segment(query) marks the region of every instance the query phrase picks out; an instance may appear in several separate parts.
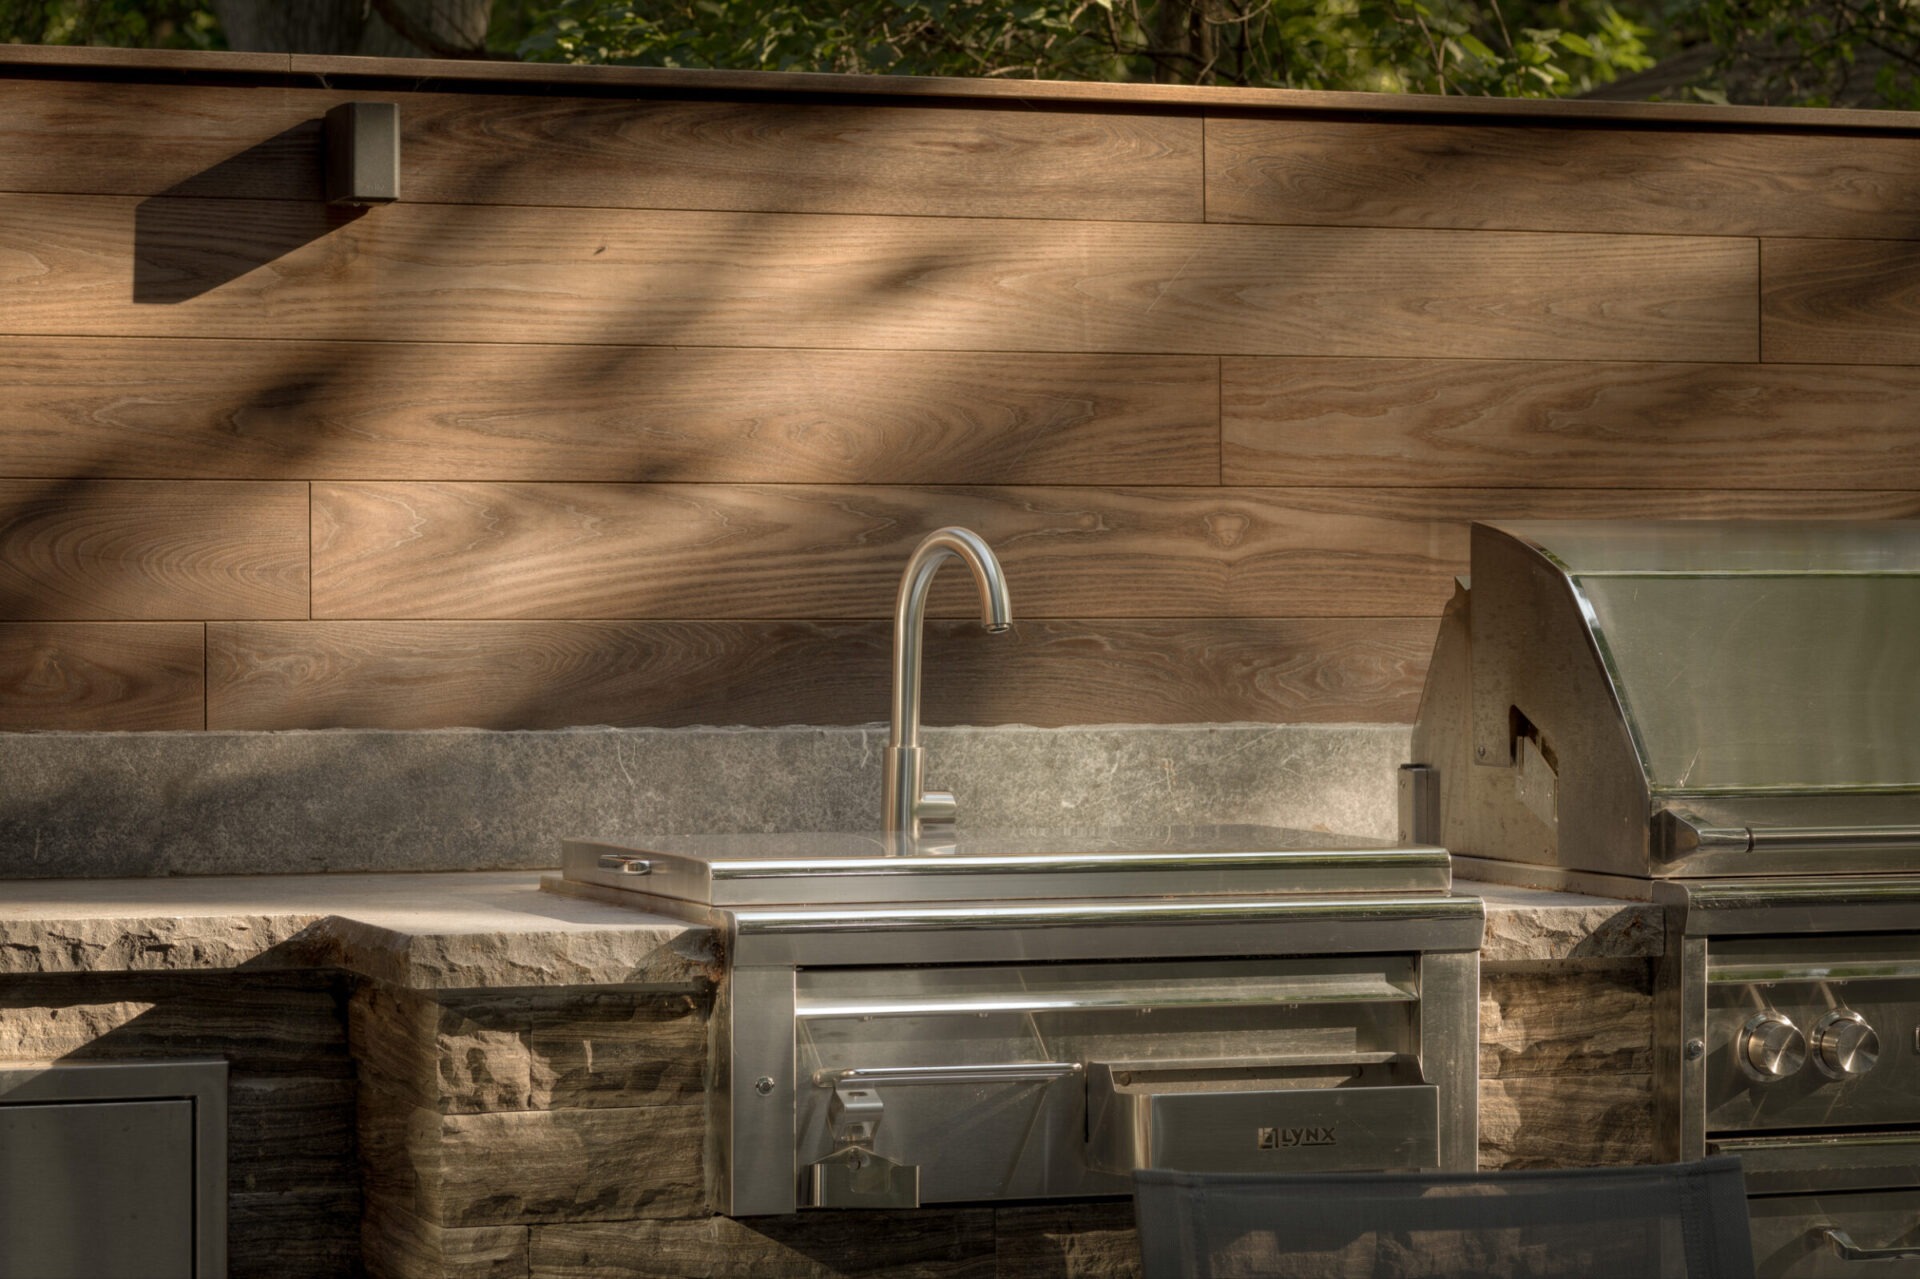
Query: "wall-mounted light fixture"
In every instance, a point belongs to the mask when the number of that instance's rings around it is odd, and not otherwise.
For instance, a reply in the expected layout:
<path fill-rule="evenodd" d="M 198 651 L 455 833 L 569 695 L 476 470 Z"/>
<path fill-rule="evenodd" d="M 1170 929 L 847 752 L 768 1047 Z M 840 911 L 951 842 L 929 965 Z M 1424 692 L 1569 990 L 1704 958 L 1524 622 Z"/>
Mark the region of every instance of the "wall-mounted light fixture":
<path fill-rule="evenodd" d="M 380 102 L 346 102 L 329 109 L 324 120 L 325 194 L 330 205 L 363 206 L 398 201 L 400 188 L 400 136 L 397 104 Z"/>

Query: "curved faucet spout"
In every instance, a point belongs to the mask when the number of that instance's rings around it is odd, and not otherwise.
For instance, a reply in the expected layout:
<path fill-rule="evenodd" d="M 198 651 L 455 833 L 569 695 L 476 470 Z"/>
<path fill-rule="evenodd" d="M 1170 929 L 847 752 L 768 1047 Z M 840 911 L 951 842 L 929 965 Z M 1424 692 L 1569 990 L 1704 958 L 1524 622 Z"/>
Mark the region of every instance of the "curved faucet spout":
<path fill-rule="evenodd" d="M 934 576 L 948 559 L 959 558 L 970 568 L 980 594 L 983 626 L 992 634 L 1011 630 L 1011 605 L 1003 571 L 993 551 L 979 535 L 960 527 L 945 527 L 930 534 L 917 546 L 903 572 L 895 609 L 890 733 L 886 761 L 883 832 L 919 837 L 921 820 L 953 821 L 956 806 L 951 794 L 924 791 L 919 731 L 922 637 L 926 601 Z"/>

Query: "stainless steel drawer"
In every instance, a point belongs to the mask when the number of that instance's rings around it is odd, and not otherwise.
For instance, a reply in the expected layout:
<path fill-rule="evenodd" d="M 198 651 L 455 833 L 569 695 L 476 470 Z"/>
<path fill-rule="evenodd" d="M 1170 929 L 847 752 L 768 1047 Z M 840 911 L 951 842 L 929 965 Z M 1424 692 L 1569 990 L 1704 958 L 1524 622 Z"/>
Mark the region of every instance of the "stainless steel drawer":
<path fill-rule="evenodd" d="M 1749 1199 L 1757 1279 L 1815 1279 L 1898 1279 L 1920 1275 L 1920 1187 L 1896 1190 L 1777 1196 Z M 1914 1256 L 1888 1259 L 1847 1259 L 1837 1250 L 1829 1232 L 1837 1228 L 1854 1247 L 1864 1251 L 1913 1250 Z"/>
<path fill-rule="evenodd" d="M 1375 1083 L 1368 1068 L 1298 1066 L 1290 1071 L 1266 1069 L 1187 1071 L 1095 1064 L 1088 1081 L 1088 1157 L 1095 1168 L 1122 1174 L 1141 1168 L 1220 1172 L 1293 1172 L 1413 1170 L 1438 1166 L 1439 1090 L 1430 1084 Z"/>

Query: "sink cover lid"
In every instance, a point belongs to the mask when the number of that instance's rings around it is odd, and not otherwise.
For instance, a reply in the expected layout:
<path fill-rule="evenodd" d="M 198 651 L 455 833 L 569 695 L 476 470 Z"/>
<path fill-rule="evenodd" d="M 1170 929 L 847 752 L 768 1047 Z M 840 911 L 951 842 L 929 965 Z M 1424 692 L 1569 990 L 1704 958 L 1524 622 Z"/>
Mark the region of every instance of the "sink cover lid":
<path fill-rule="evenodd" d="M 1155 897 L 1447 893 L 1451 883 L 1446 850 L 1319 832 L 1246 825 L 1196 825 L 1073 832 L 990 831 L 898 844 L 878 832 L 759 834 L 699 834 L 636 838 L 630 842 L 568 840 L 563 843 L 564 878 L 709 907 Z"/>

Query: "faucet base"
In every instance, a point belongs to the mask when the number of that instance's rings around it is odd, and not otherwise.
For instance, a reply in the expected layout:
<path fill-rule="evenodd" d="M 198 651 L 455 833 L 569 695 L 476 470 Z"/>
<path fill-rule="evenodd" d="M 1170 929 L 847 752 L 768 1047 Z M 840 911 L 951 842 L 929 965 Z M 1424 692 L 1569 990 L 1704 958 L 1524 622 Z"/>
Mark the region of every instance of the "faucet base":
<path fill-rule="evenodd" d="M 883 831 L 888 834 L 900 834 L 914 839 L 920 836 L 920 816 L 918 809 L 923 783 L 923 748 L 917 746 L 888 746 L 883 765 Z"/>

